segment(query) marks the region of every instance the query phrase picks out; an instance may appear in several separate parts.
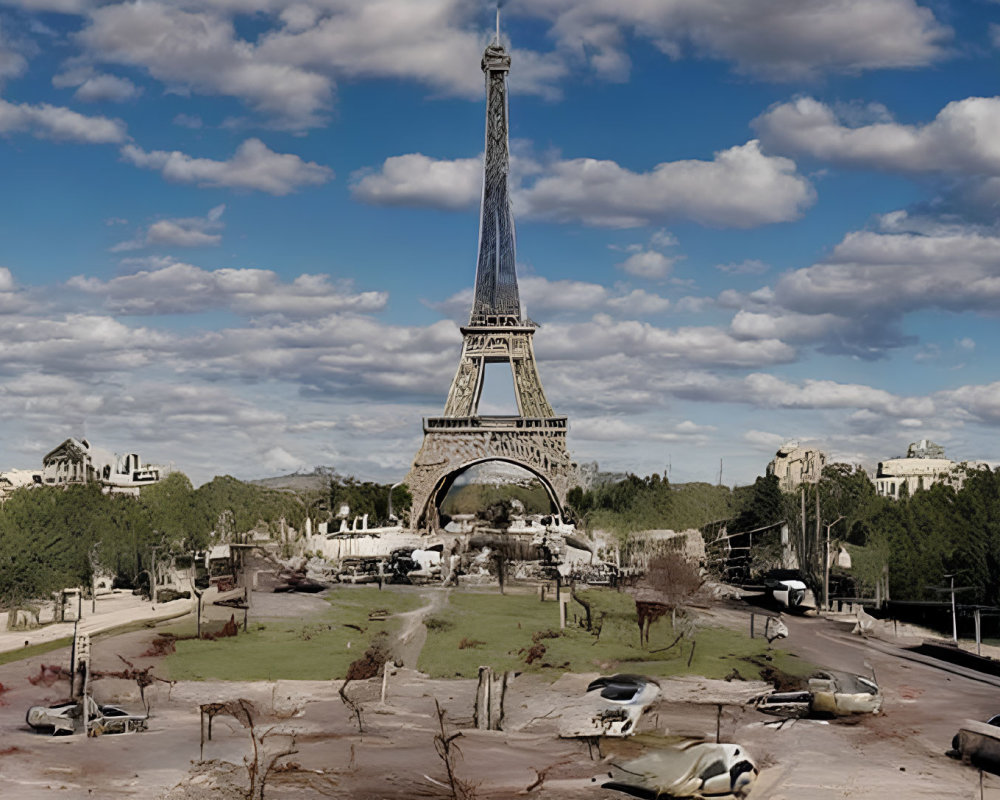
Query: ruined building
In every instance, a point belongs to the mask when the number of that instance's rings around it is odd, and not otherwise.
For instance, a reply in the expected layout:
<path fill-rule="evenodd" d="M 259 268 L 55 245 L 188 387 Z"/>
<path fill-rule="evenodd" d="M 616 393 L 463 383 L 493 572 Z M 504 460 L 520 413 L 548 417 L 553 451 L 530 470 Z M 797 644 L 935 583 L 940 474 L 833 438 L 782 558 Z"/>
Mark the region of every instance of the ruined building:
<path fill-rule="evenodd" d="M 775 457 L 767 466 L 767 474 L 777 476 L 780 489 L 785 492 L 790 492 L 803 483 L 815 483 L 819 481 L 826 462 L 826 455 L 819 450 L 800 447 L 798 442 L 790 441 L 781 446 L 778 450 Z"/>
<path fill-rule="evenodd" d="M 33 487 L 41 484 L 42 478 L 42 474 L 40 470 L 20 469 L 12 469 L 0 473 L 0 502 L 4 502 L 16 490 L 22 488 Z"/>
<path fill-rule="evenodd" d="M 533 352 L 533 335 L 538 326 L 525 315 L 520 302 L 515 266 L 515 235 L 508 180 L 509 166 L 507 76 L 512 61 L 498 37 L 486 48 L 481 65 L 486 77 L 486 139 L 478 257 L 473 304 L 469 324 L 461 329 L 464 341 L 461 357 L 442 415 L 423 419 L 424 440 L 406 479 L 413 498 L 411 525 L 414 529 L 435 530 L 439 524 L 438 506 L 457 477 L 469 467 L 488 461 L 505 461 L 533 472 L 546 489 L 557 517 L 577 476 L 566 446 L 567 417 L 556 416 L 543 391 Z M 478 410 L 488 363 L 509 364 L 518 414 L 505 416 L 483 416 Z"/>
<path fill-rule="evenodd" d="M 129 453 L 121 456 L 93 446 L 85 439 L 69 438 L 43 457 L 41 484 L 53 486 L 76 484 L 99 483 L 106 493 L 138 495 L 141 487 L 159 482 L 169 469 L 156 465 L 144 465 L 137 453 Z"/>
<path fill-rule="evenodd" d="M 989 466 L 982 462 L 965 462 L 957 463 L 945 457 L 944 448 L 926 439 L 909 445 L 906 457 L 889 459 L 878 464 L 874 482 L 879 495 L 898 499 L 903 494 L 911 495 L 917 491 L 929 488 L 936 483 L 943 483 L 953 486 L 957 489 L 961 487 L 969 471 Z"/>

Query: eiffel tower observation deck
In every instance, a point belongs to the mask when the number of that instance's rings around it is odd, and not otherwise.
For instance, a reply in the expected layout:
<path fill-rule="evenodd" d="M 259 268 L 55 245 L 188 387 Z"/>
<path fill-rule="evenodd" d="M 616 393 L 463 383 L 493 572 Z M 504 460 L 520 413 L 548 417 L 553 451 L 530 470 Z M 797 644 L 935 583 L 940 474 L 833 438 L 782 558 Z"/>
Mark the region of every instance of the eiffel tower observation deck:
<path fill-rule="evenodd" d="M 500 41 L 499 32 L 496 39 L 486 47 L 481 66 L 486 78 L 486 137 L 478 254 L 474 298 L 469 324 L 461 328 L 464 347 L 442 416 L 423 419 L 424 440 L 406 479 L 414 500 L 410 527 L 432 531 L 439 526 L 439 506 L 455 479 L 469 467 L 488 461 L 505 461 L 529 470 L 541 481 L 549 495 L 553 512 L 560 513 L 575 478 L 575 469 L 566 447 L 567 417 L 556 416 L 544 393 L 534 358 L 533 335 L 538 326 L 522 313 L 516 274 L 516 241 L 509 187 L 508 99 L 507 78 L 512 60 Z M 506 363 L 510 365 L 518 414 L 506 416 L 486 416 L 478 413 L 488 363 Z"/>

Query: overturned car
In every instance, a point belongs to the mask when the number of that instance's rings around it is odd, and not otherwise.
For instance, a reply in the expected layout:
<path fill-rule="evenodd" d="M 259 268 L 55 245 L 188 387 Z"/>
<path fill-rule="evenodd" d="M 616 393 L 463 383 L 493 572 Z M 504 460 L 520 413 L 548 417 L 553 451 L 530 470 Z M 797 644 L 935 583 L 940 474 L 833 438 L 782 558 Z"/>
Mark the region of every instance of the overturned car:
<path fill-rule="evenodd" d="M 633 760 L 611 766 L 608 776 L 611 780 L 603 783 L 602 788 L 616 790 L 639 798 L 696 798 L 733 796 L 741 797 L 749 793 L 758 775 L 758 768 L 740 745 L 690 740 L 675 745 L 655 749 Z"/>
<path fill-rule="evenodd" d="M 764 713 L 790 718 L 817 717 L 822 718 L 847 716 L 869 713 L 875 714 L 881 710 L 883 698 L 875 681 L 852 673 L 833 671 L 819 671 L 808 679 L 806 688 L 798 691 L 772 692 L 762 696 L 755 702 L 756 708 Z"/>

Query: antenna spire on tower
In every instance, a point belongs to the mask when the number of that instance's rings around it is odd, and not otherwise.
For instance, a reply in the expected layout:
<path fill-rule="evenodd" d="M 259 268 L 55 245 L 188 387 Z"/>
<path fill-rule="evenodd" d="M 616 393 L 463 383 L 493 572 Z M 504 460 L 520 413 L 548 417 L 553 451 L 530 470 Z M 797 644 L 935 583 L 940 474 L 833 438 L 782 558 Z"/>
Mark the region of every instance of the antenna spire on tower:
<path fill-rule="evenodd" d="M 500 42 L 500 2 L 498 1 L 496 9 L 496 36 L 495 40 L 498 45 Z"/>

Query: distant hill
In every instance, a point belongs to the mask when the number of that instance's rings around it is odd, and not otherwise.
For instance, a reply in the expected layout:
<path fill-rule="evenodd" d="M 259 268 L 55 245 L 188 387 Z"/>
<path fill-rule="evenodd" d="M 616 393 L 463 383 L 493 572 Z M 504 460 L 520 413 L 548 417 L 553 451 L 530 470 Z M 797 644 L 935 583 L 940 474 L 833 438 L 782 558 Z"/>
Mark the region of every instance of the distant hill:
<path fill-rule="evenodd" d="M 246 481 L 250 484 L 270 489 L 290 491 L 300 493 L 304 492 L 325 491 L 329 489 L 331 479 L 333 471 L 328 468 L 319 467 L 308 473 L 294 473 L 289 475 L 264 478 Z"/>

